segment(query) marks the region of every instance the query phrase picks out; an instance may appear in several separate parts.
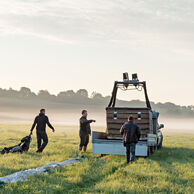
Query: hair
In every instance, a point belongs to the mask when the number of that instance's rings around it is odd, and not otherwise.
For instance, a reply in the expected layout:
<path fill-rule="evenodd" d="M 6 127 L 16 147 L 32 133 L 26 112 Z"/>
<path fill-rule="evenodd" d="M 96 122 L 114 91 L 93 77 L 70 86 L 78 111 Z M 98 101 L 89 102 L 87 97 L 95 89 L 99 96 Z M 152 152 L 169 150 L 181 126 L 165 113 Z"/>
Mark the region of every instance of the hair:
<path fill-rule="evenodd" d="M 41 113 L 45 111 L 45 109 L 41 109 L 40 112 Z"/>
<path fill-rule="evenodd" d="M 128 119 L 130 121 L 134 121 L 134 117 L 133 116 L 129 116 Z"/>
<path fill-rule="evenodd" d="M 88 111 L 86 110 L 82 110 L 82 115 L 86 112 Z"/>

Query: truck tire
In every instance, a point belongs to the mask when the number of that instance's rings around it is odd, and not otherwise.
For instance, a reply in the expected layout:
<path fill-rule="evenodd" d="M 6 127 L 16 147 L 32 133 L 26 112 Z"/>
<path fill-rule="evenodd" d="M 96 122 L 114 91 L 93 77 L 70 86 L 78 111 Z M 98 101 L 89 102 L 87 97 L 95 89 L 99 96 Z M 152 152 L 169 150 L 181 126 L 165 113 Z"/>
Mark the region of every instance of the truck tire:
<path fill-rule="evenodd" d="M 163 135 L 161 135 L 161 138 L 159 143 L 157 147 L 159 149 L 163 148 L 162 147 L 163 141 Z"/>
<path fill-rule="evenodd" d="M 145 157 L 149 157 L 150 155 L 150 147 L 148 147 L 147 150 L 147 156 Z"/>

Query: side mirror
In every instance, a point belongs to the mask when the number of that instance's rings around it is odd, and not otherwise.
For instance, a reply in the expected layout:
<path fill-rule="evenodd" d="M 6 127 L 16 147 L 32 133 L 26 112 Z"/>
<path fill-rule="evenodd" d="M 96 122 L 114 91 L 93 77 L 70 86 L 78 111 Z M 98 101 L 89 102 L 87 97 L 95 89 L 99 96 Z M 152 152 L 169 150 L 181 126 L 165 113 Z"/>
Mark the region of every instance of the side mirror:
<path fill-rule="evenodd" d="M 160 129 L 164 128 L 164 124 L 160 124 L 159 126 L 159 130 Z"/>

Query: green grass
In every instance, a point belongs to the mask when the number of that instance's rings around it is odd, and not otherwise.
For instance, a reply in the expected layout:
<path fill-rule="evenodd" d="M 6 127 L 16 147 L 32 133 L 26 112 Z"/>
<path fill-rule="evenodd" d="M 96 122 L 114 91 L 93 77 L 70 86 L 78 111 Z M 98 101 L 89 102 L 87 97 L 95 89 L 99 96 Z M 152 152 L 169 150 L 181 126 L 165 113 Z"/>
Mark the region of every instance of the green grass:
<path fill-rule="evenodd" d="M 19 182 L 15 184 L 3 185 L 0 189 L 0 193 L 56 193 L 194 193 L 194 134 L 182 135 L 165 134 L 164 143 L 164 148 L 156 152 L 148 158 L 138 158 L 135 163 L 126 166 L 125 156 L 106 156 L 101 158 L 99 155 L 93 155 L 91 152 L 91 143 L 86 154 L 78 153 L 77 149 L 79 140 L 77 127 L 57 126 L 55 135 L 49 132 L 49 143 L 43 154 L 36 154 L 36 140 L 34 135 L 30 151 L 24 154 L 12 154 L 1 156 L 0 163 L 0 176 L 4 176 L 20 170 L 37 167 L 55 161 L 61 161 L 81 155 L 86 156 L 84 161 L 73 165 L 52 170 L 47 174 L 38 175 L 31 177 L 25 182 Z M 0 124 L 0 148 L 3 148 L 4 146 L 17 144 L 20 139 L 27 134 L 23 129 L 28 129 L 29 125 L 12 125 Z"/>

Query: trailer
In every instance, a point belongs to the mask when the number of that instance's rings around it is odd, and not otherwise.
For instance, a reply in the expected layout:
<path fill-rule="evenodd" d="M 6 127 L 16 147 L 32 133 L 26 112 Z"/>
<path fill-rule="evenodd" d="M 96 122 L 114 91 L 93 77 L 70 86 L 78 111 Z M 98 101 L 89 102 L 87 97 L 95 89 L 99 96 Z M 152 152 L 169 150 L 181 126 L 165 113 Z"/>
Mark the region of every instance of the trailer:
<path fill-rule="evenodd" d="M 141 128 L 141 136 L 136 146 L 136 150 L 135 152 L 137 156 L 147 157 L 151 153 L 158 149 L 162 149 L 163 135 L 161 129 L 164 128 L 164 124 L 159 125 L 158 123 L 159 113 L 153 110 L 152 110 L 150 102 L 148 97 L 146 85 L 146 81 L 140 82 L 138 78 L 137 74 L 132 74 L 132 80 L 129 80 L 128 73 L 123 73 L 123 81 L 115 81 L 112 94 L 109 105 L 106 108 L 106 121 L 107 125 L 106 132 L 100 132 L 92 131 L 92 151 L 94 154 L 109 155 L 124 155 L 126 154 L 121 134 L 120 133 L 120 129 L 125 122 L 127 122 L 129 116 L 133 116 L 135 120 L 134 122 Z M 117 92 L 119 88 L 125 91 L 129 90 L 133 90 L 144 91 L 146 104 L 146 107 L 137 107 L 139 108 L 131 107 L 116 107 L 116 102 Z"/>

